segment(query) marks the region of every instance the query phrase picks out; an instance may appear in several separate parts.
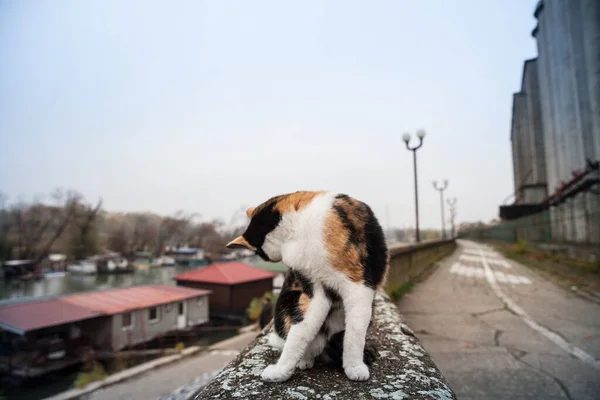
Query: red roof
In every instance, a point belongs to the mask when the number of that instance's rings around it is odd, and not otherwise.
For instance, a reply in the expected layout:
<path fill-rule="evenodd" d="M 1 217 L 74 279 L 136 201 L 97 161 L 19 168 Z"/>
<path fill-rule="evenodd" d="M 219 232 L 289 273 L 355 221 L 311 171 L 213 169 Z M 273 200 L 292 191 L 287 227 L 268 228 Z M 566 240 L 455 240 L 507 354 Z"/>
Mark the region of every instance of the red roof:
<path fill-rule="evenodd" d="M 220 284 L 231 285 L 260 280 L 274 278 L 276 275 L 271 272 L 242 263 L 238 262 L 230 262 L 228 263 L 214 264 L 207 267 L 201 268 L 175 276 L 174 279 L 178 281 L 189 281 Z"/>
<path fill-rule="evenodd" d="M 137 309 L 152 307 L 157 305 L 180 301 L 204 295 L 209 295 L 211 291 L 164 285 L 153 285 L 110 290 L 99 292 L 84 293 L 63 297 L 62 300 L 71 304 L 107 314 L 115 314 Z"/>
<path fill-rule="evenodd" d="M 21 334 L 27 331 L 53 326 L 100 316 L 102 314 L 98 312 L 65 302 L 61 299 L 51 299 L 53 300 L 26 302 L 8 305 L 0 308 L 0 326 L 8 330 Z"/>
<path fill-rule="evenodd" d="M 0 327 L 21 334 L 27 331 L 63 324 L 96 317 L 116 314 L 137 309 L 145 308 L 184 300 L 210 294 L 210 291 L 165 285 L 152 285 L 70 295 L 54 299 L 12 304 L 0 307 Z"/>

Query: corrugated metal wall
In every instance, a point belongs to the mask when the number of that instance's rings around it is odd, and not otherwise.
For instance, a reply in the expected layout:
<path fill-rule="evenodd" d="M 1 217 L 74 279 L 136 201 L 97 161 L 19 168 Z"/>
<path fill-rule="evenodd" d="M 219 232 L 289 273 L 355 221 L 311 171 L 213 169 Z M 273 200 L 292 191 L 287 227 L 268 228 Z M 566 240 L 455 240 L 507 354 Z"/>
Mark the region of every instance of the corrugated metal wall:
<path fill-rule="evenodd" d="M 547 197 L 546 174 L 543 129 L 541 118 L 537 67 L 537 59 L 525 61 L 523 72 L 521 91 L 513 95 L 513 110 L 511 132 L 513 159 L 514 181 L 516 195 L 515 204 L 534 204 L 542 202 Z"/>
<path fill-rule="evenodd" d="M 538 20 L 538 26 L 534 31 L 538 49 L 538 66 L 542 124 L 543 124 L 548 188 L 551 194 L 562 181 L 570 181 L 572 172 L 584 167 L 587 159 L 600 160 L 600 0 L 543 0 L 538 4 L 535 14 Z M 585 216 L 594 211 L 596 198 L 592 195 L 582 194 L 551 211 L 552 226 L 558 235 L 570 241 L 585 242 L 594 228 L 589 226 Z"/>

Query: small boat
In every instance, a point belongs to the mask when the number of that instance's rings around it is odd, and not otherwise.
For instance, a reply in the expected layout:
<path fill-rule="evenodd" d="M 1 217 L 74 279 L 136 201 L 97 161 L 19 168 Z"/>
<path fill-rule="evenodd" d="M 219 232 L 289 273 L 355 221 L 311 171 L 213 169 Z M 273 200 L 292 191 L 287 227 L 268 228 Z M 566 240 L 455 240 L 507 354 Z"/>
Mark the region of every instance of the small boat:
<path fill-rule="evenodd" d="M 97 266 L 95 262 L 87 261 L 81 261 L 74 264 L 68 265 L 67 269 L 71 274 L 78 275 L 93 275 L 97 274 Z"/>
<path fill-rule="evenodd" d="M 172 257 L 166 256 L 163 256 L 159 257 L 154 261 L 158 264 L 163 267 L 167 267 L 176 266 L 176 260 Z"/>

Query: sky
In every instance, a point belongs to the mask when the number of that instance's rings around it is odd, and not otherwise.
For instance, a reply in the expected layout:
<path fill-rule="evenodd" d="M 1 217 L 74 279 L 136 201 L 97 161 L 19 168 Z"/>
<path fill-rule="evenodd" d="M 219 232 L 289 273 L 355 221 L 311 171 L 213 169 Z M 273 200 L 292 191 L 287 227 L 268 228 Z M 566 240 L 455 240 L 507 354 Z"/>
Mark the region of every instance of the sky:
<path fill-rule="evenodd" d="M 536 23 L 532 13 L 537 0 L 458 0 L 302 1 L 206 1 L 58 0 L 38 1 L 0 0 L 0 189 L 11 201 L 26 200 L 49 193 L 58 187 L 77 190 L 92 203 L 101 197 L 106 211 L 198 212 L 206 220 L 219 217 L 227 223 L 241 207 L 256 205 L 273 196 L 298 190 L 328 190 L 346 193 L 369 204 L 385 227 L 414 227 L 413 159 L 401 138 L 405 131 L 414 134 L 419 127 L 427 131 L 422 148 L 417 152 L 421 228 L 440 228 L 440 194 L 432 188 L 432 180 L 450 180 L 445 196 L 457 198 L 457 222 L 488 220 L 498 217 L 498 206 L 513 192 L 510 129 L 512 93 L 519 91 L 523 61 L 536 55 L 535 43 L 530 34 Z"/>

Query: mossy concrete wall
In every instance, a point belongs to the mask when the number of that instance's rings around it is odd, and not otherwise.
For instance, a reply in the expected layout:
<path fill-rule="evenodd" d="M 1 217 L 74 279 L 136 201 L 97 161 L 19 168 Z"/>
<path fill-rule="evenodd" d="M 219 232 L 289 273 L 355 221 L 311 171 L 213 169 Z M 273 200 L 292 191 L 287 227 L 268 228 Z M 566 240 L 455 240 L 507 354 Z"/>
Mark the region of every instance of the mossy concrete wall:
<path fill-rule="evenodd" d="M 399 245 L 390 247 L 390 268 L 388 276 L 388 282 L 386 286 L 386 292 L 391 295 L 417 279 L 435 263 L 446 256 L 452 254 L 456 247 L 456 243 L 453 238 L 448 240 L 438 240 L 406 245 Z"/>
<path fill-rule="evenodd" d="M 288 381 L 280 383 L 264 382 L 261 378 L 262 371 L 269 365 L 277 361 L 280 353 L 267 345 L 267 335 L 271 330 L 271 326 L 267 326 L 254 342 L 249 346 L 202 390 L 192 396 L 187 395 L 185 399 L 298 399 L 302 400 L 317 399 L 328 400 L 365 399 L 427 399 L 448 400 L 457 399 L 445 379 L 420 344 L 409 327 L 405 325 L 395 305 L 387 295 L 381 292 L 376 295 L 373 323 L 367 334 L 367 341 L 377 349 L 377 356 L 372 366 L 369 380 L 362 382 L 355 382 L 347 379 L 342 369 L 318 364 L 311 370 L 297 370 Z"/>

